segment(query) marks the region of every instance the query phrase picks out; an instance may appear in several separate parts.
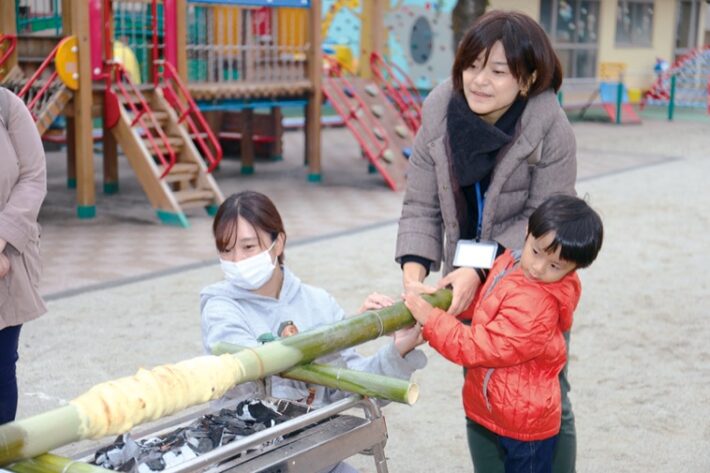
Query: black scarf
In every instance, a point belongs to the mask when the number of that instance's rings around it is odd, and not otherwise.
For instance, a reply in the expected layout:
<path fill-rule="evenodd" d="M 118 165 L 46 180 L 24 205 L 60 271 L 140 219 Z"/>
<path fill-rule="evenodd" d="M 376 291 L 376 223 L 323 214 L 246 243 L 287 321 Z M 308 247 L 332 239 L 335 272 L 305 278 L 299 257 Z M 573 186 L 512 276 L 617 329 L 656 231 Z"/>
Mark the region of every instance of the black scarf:
<path fill-rule="evenodd" d="M 487 190 L 499 151 L 513 139 L 517 124 L 525 108 L 527 101 L 521 98 L 516 99 L 511 106 L 494 125 L 488 124 L 470 109 L 462 93 L 454 92 L 448 106 L 447 121 L 447 130 L 453 178 L 458 185 L 453 185 L 460 231 L 460 239 L 470 239 L 476 237 L 476 224 L 478 217 L 477 201 L 474 184 L 480 181 L 482 194 Z"/>
<path fill-rule="evenodd" d="M 495 165 L 497 152 L 513 139 L 516 125 L 525 107 L 526 101 L 519 98 L 515 100 L 511 106 L 494 125 L 488 124 L 469 108 L 467 101 L 462 93 L 454 92 L 448 105 L 447 116 L 447 131 L 453 171 L 460 187 L 466 187 L 482 181 L 490 176 Z"/>

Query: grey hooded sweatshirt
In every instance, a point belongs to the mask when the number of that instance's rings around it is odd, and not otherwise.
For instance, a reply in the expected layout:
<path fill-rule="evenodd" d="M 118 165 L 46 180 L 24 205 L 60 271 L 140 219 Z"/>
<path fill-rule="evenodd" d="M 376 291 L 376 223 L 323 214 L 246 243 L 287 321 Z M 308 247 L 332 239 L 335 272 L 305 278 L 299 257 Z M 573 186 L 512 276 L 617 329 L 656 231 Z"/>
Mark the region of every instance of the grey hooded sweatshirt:
<path fill-rule="evenodd" d="M 345 317 L 345 313 L 332 296 L 322 289 L 303 284 L 291 271 L 283 266 L 284 280 L 278 299 L 264 296 L 239 288 L 225 280 L 206 287 L 201 292 L 202 337 L 205 350 L 209 353 L 215 343 L 222 341 L 244 346 L 256 346 L 258 337 L 264 334 L 277 334 L 280 323 L 291 320 L 301 332 L 340 321 Z M 370 357 L 362 357 L 353 347 L 316 361 L 359 370 L 408 380 L 414 371 L 426 366 L 426 356 L 419 350 L 413 350 L 404 357 L 400 356 L 392 341 Z M 299 400 L 307 398 L 309 394 L 307 383 L 272 377 L 272 395 L 277 398 Z M 317 386 L 314 407 L 327 404 L 343 397 L 342 392 Z"/>

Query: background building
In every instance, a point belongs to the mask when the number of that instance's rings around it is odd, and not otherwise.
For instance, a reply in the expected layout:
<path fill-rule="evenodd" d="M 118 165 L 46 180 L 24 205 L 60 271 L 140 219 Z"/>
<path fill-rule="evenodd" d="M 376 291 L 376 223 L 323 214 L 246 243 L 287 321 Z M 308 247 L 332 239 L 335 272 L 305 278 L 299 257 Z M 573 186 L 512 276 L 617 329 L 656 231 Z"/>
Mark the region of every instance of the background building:
<path fill-rule="evenodd" d="M 509 9 L 523 11 L 539 21 L 548 33 L 564 67 L 565 77 L 573 82 L 599 78 L 605 63 L 625 64 L 624 81 L 629 88 L 648 88 L 655 79 L 654 67 L 658 58 L 671 63 L 680 56 L 695 48 L 710 43 L 710 9 L 706 0 L 541 0 L 537 2 L 522 0 L 489 0 L 489 9 Z"/>

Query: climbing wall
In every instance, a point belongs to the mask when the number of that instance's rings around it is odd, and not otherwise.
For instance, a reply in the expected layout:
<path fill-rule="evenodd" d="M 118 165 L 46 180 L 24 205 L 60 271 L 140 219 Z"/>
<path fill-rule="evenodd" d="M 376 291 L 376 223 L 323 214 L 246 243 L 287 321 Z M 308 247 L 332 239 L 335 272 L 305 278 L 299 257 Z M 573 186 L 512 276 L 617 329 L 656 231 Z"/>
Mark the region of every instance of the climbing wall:
<path fill-rule="evenodd" d="M 384 21 L 387 36 L 386 51 L 380 51 L 390 61 L 398 66 L 413 79 L 416 86 L 421 89 L 430 89 L 449 76 L 450 70 L 454 55 L 451 25 L 451 14 L 456 2 L 452 0 L 442 0 L 434 3 L 422 0 L 391 1 L 385 14 Z M 355 57 L 359 57 L 362 21 L 361 17 L 362 7 L 359 0 L 324 0 L 323 5 L 323 39 L 326 46 L 344 45 L 350 48 Z"/>
<path fill-rule="evenodd" d="M 454 56 L 451 22 L 451 11 L 455 3 L 451 1 L 436 3 L 408 1 L 398 8 L 390 11 L 385 17 L 385 26 L 388 32 L 389 59 L 408 74 L 419 89 L 430 89 L 449 76 Z"/>
<path fill-rule="evenodd" d="M 411 151 L 413 136 L 398 113 L 374 82 L 353 78 L 325 78 L 322 85 L 324 95 L 340 116 L 359 144 L 364 156 L 381 175 L 392 190 L 399 190 L 404 188 L 407 163 L 407 158 Z"/>

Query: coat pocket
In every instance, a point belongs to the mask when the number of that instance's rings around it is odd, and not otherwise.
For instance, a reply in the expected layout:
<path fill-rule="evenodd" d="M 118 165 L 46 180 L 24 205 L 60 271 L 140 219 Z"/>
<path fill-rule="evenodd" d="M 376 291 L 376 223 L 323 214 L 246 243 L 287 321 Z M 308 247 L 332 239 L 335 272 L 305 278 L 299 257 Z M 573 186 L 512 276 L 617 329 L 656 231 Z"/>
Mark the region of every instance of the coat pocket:
<path fill-rule="evenodd" d="M 486 373 L 483 381 L 482 390 L 483 396 L 485 401 L 486 407 L 489 412 L 492 412 L 492 406 L 490 402 L 488 394 L 489 390 L 488 388 L 490 383 L 491 378 L 495 370 L 494 368 L 489 368 Z"/>
<path fill-rule="evenodd" d="M 9 300 L 9 274 L 4 277 L 0 278 L 0 320 L 2 320 L 7 316 L 6 312 L 7 308 L 6 305 Z M 0 324 L 0 328 L 2 328 L 2 324 Z"/>
<path fill-rule="evenodd" d="M 31 286 L 37 290 L 39 290 L 40 277 L 41 273 L 41 262 L 40 257 L 39 240 L 31 240 L 28 244 L 25 251 L 21 256 L 24 268 Z"/>

